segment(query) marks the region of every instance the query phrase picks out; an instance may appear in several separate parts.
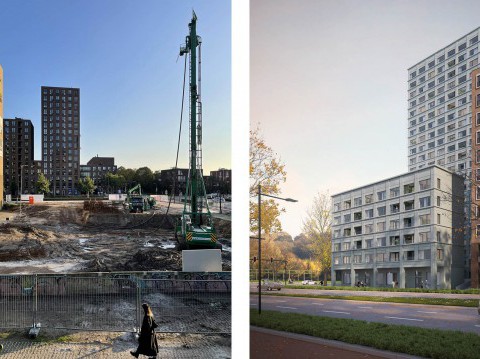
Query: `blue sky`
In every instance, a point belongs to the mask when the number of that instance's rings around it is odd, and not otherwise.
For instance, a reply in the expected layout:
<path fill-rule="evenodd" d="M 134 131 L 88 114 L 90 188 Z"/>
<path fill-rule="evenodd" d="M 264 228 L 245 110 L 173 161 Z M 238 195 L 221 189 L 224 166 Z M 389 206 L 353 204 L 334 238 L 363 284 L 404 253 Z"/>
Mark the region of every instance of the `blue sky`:
<path fill-rule="evenodd" d="M 252 125 L 260 123 L 266 142 L 276 151 L 286 164 L 287 181 L 283 187 L 284 196 L 299 199 L 298 203 L 284 204 L 287 211 L 281 218 L 284 229 L 294 236 L 300 234 L 307 209 L 312 205 L 313 196 L 318 192 L 334 194 L 388 178 L 407 172 L 407 92 L 408 68 L 480 26 L 480 2 L 471 0 L 407 0 L 397 1 L 375 0 L 259 0 L 252 1 L 250 9 L 251 81 L 250 97 Z"/>
<path fill-rule="evenodd" d="M 202 51 L 203 149 L 204 169 L 208 171 L 231 166 L 231 10 L 229 1 L 221 0 L 198 1 L 150 0 L 137 1 L 115 0 L 90 1 L 48 0 L 28 1 L 2 0 L 0 11 L 0 60 L 4 73 L 4 118 L 20 117 L 31 119 L 35 127 L 35 159 L 41 158 L 40 117 L 40 86 L 80 87 L 81 141 L 81 164 L 86 163 L 92 156 L 114 156 L 117 165 L 133 168 L 148 166 L 153 170 L 174 167 L 180 115 L 184 58 L 177 59 L 180 45 L 184 43 L 193 8 L 198 16 L 198 34 L 203 38 Z M 184 121 L 179 167 L 188 167 L 188 140 Z"/>

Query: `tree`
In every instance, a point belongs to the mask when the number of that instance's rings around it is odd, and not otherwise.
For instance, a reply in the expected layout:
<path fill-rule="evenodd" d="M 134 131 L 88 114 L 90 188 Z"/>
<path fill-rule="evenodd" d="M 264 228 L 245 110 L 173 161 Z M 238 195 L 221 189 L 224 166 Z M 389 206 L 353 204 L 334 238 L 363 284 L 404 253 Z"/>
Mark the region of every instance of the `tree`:
<path fill-rule="evenodd" d="M 81 192 L 87 194 L 87 198 L 95 190 L 95 186 L 94 181 L 89 177 L 85 177 L 87 178 L 81 179 L 79 181 L 79 187 Z"/>
<path fill-rule="evenodd" d="M 325 283 L 327 280 L 327 275 L 331 268 L 332 243 L 331 240 L 331 215 L 330 211 L 331 205 L 330 196 L 327 194 L 322 194 L 318 193 L 314 198 L 312 207 L 307 212 L 307 217 L 303 223 L 303 231 L 308 239 L 311 241 L 311 251 L 315 260 L 321 265 L 321 269 L 324 273 Z"/>
<path fill-rule="evenodd" d="M 38 179 L 35 185 L 36 189 L 36 192 L 39 193 L 44 194 L 44 195 L 49 193 L 50 191 L 50 184 L 49 180 L 45 177 L 43 173 L 40 173 L 38 177 Z"/>
<path fill-rule="evenodd" d="M 148 193 L 154 193 L 155 191 L 155 177 L 152 171 L 147 167 L 142 167 L 138 169 L 137 169 L 135 173 L 134 180 L 141 185 L 142 189 L 142 191 L 144 191 Z"/>
<path fill-rule="evenodd" d="M 261 137 L 259 127 L 250 131 L 250 195 L 251 199 L 250 206 L 250 230 L 254 232 L 258 231 L 258 203 L 254 198 L 258 192 L 258 185 L 261 186 L 262 193 L 274 195 L 278 195 L 281 193 L 280 184 L 286 181 L 286 176 L 285 165 L 271 147 L 267 146 L 263 138 Z M 278 218 L 284 209 L 280 208 L 279 204 L 271 199 L 262 199 L 261 213 L 262 219 L 262 229 L 266 235 L 276 231 L 281 231 L 281 224 Z"/>
<path fill-rule="evenodd" d="M 110 190 L 110 192 L 115 192 L 119 189 L 121 189 L 125 186 L 126 182 L 125 178 L 121 175 L 108 172 L 108 174 L 107 172 L 102 180 L 102 184 L 107 187 L 106 188 Z"/>

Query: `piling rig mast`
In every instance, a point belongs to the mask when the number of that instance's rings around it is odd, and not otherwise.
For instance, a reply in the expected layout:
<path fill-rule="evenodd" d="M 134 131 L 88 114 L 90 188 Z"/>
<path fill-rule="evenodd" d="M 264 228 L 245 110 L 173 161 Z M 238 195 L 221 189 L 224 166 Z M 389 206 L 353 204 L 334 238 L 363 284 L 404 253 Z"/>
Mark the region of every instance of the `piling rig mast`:
<path fill-rule="evenodd" d="M 197 18 L 194 11 L 189 26 L 189 34 L 186 38 L 185 45 L 180 47 L 180 56 L 189 56 L 189 168 L 186 191 L 184 198 L 184 207 L 180 222 L 176 227 L 176 235 L 180 249 L 222 249 L 221 244 L 217 243 L 217 238 L 207 200 L 202 167 L 202 114 L 201 91 L 201 38 L 197 34 Z"/>

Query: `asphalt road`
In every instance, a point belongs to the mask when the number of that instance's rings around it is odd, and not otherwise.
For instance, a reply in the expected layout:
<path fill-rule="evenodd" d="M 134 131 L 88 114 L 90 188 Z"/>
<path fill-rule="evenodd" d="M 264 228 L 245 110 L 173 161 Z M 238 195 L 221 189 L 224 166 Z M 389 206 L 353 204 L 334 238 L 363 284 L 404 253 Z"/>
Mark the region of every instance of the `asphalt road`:
<path fill-rule="evenodd" d="M 477 308 L 410 304 L 369 302 L 346 300 L 287 297 L 281 297 L 262 295 L 262 310 L 270 310 L 340 318 L 345 318 L 392 324 L 414 326 L 429 328 L 456 330 L 480 334 L 480 317 L 477 312 Z M 250 296 L 250 308 L 258 308 L 258 298 L 255 294 Z"/>

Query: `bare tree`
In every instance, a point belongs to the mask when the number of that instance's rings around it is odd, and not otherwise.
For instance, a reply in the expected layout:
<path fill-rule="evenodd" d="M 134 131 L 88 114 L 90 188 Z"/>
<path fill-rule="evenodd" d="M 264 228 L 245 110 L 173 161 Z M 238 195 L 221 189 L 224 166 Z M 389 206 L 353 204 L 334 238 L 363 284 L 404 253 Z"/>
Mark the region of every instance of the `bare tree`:
<path fill-rule="evenodd" d="M 324 274 L 324 280 L 327 281 L 327 274 L 331 268 L 332 243 L 331 240 L 331 201 L 328 193 L 317 193 L 313 200 L 312 208 L 307 211 L 307 216 L 303 223 L 303 231 L 307 237 L 311 242 L 311 249 L 314 259 L 319 263 Z"/>

